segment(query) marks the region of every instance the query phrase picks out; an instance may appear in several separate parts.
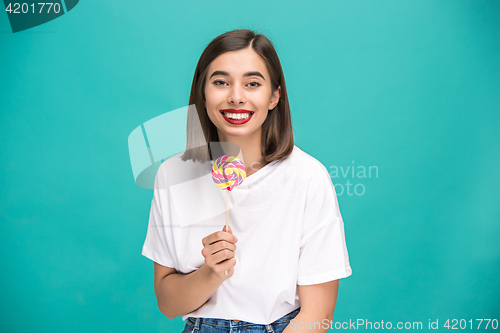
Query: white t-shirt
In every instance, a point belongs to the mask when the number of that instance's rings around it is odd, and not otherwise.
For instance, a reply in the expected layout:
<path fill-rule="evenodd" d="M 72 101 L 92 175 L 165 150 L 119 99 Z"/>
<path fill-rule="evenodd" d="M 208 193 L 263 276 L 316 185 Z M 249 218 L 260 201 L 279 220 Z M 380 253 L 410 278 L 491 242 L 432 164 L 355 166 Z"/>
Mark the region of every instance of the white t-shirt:
<path fill-rule="evenodd" d="M 344 227 L 334 187 L 328 172 L 321 162 L 294 146 L 293 152 L 286 158 L 272 162 L 249 176 L 229 193 L 229 224 L 238 240 L 236 244 L 234 274 L 221 285 L 208 301 L 195 311 L 182 316 L 184 322 L 189 317 L 220 318 L 245 321 L 260 324 L 269 324 L 299 307 L 298 286 L 318 284 L 350 276 L 352 272 L 349 262 L 344 233 Z M 164 266 L 174 268 L 180 273 L 186 274 L 200 268 L 204 263 L 202 238 L 222 229 L 226 223 L 226 190 L 220 190 L 213 182 L 211 172 L 213 160 L 203 163 L 180 160 L 181 152 L 162 163 L 157 172 L 146 239 L 141 254 Z"/>

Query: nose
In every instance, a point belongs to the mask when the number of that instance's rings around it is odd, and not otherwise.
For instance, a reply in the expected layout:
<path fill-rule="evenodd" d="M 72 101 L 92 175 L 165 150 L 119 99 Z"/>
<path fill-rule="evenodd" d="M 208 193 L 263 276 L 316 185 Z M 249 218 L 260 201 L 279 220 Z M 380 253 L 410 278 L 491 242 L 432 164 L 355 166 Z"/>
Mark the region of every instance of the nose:
<path fill-rule="evenodd" d="M 233 86 L 230 91 L 228 98 L 228 102 L 231 104 L 236 104 L 236 105 L 240 104 L 244 104 L 246 101 L 244 94 L 244 89 L 242 89 L 237 85 L 233 85 Z"/>

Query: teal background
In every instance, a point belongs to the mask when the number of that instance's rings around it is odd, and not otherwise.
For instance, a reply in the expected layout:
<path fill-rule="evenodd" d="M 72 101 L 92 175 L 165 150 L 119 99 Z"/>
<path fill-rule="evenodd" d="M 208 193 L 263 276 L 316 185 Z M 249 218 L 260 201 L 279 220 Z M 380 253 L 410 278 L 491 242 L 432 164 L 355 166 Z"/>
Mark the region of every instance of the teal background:
<path fill-rule="evenodd" d="M 500 149 L 500 1 L 491 1 L 275 1 L 160 1 L 134 2 L 83 0 L 70 13 L 40 26 L 13 35 L 6 14 L 0 14 L 0 193 L 1 211 L 0 248 L 2 255 L 0 330 L 6 332 L 180 332 L 185 324 L 179 317 L 171 321 L 159 312 L 153 288 L 153 262 L 141 255 L 153 192 L 135 185 L 126 140 L 133 128 L 156 116 L 187 105 L 192 77 L 199 56 L 211 39 L 228 30 L 247 28 L 266 34 L 275 44 L 285 73 L 297 145 L 331 169 L 352 166 L 376 166 L 379 174 L 364 178 L 340 175 L 331 179 L 338 184 L 363 184 L 365 191 L 362 196 L 337 190 L 353 275 L 341 280 L 334 322 L 363 319 L 375 322 L 421 321 L 426 329 L 429 320 L 439 319 L 440 331 L 446 319 L 500 318 L 500 249 L 498 243 L 500 232 Z"/>

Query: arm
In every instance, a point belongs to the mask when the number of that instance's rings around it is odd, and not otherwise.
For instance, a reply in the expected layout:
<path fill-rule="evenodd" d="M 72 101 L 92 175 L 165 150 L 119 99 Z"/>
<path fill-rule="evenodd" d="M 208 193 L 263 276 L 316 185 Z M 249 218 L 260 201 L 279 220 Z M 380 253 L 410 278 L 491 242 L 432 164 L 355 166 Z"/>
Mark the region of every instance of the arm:
<path fill-rule="evenodd" d="M 233 276 L 236 262 L 234 255 L 237 240 L 229 226 L 228 231 L 217 231 L 203 238 L 202 243 L 204 247 L 201 253 L 205 258 L 205 263 L 198 269 L 188 274 L 178 274 L 174 268 L 165 267 L 155 262 L 155 279 L 154 283 L 158 306 L 161 312 L 170 319 L 192 312 L 200 307 L 213 295 L 223 282 Z"/>
<path fill-rule="evenodd" d="M 159 309 L 164 315 L 170 319 L 174 319 L 178 316 L 186 314 L 195 310 L 204 304 L 219 287 L 225 281 L 218 278 L 209 267 L 205 264 L 195 271 L 188 274 L 178 274 L 175 269 L 160 265 L 155 262 L 154 287 Z"/>
<path fill-rule="evenodd" d="M 339 280 L 332 281 L 320 284 L 298 286 L 298 292 L 301 308 L 299 314 L 293 319 L 290 322 L 282 333 L 298 333 L 302 332 L 313 333 L 322 333 L 326 332 L 330 329 L 337 298 L 339 282 Z"/>

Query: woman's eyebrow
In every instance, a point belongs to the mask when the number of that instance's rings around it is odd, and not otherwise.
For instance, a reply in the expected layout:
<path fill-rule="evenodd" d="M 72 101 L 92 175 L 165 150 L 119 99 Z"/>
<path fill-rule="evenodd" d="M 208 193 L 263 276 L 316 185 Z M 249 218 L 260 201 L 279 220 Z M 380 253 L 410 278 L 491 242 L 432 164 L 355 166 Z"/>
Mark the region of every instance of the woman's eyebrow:
<path fill-rule="evenodd" d="M 255 71 L 251 72 L 247 72 L 243 74 L 244 77 L 253 76 L 258 76 L 265 80 L 264 76 L 259 72 L 258 71 Z M 229 73 L 225 72 L 226 71 L 217 70 L 212 73 L 209 79 L 216 75 L 220 75 L 227 76 L 229 77 Z"/>

